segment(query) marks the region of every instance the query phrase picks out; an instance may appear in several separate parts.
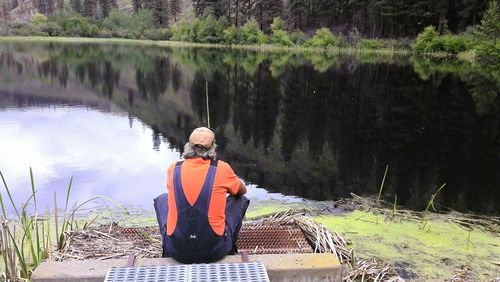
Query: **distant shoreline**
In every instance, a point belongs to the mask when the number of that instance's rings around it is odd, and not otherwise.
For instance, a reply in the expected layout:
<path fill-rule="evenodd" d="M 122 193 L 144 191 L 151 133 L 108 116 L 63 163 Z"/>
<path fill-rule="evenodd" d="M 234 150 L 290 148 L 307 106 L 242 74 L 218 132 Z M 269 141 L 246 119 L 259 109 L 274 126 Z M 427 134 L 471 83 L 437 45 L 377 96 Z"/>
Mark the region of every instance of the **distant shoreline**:
<path fill-rule="evenodd" d="M 266 44 L 258 45 L 232 45 L 205 43 L 197 43 L 177 41 L 159 41 L 140 39 L 110 38 L 80 37 L 61 37 L 39 36 L 0 36 L 0 42 L 49 42 L 72 43 L 120 44 L 171 47 L 204 48 L 229 49 L 236 49 L 266 52 L 291 52 L 296 53 L 313 52 L 329 54 L 347 55 L 364 54 L 384 55 L 385 56 L 390 55 L 403 56 L 414 55 L 414 51 L 407 49 L 394 49 L 390 48 L 368 49 L 363 49 L 354 47 L 342 48 L 327 48 L 307 47 L 295 46 L 289 47 Z M 435 57 L 451 57 L 451 54 L 443 53 L 430 53 Z"/>

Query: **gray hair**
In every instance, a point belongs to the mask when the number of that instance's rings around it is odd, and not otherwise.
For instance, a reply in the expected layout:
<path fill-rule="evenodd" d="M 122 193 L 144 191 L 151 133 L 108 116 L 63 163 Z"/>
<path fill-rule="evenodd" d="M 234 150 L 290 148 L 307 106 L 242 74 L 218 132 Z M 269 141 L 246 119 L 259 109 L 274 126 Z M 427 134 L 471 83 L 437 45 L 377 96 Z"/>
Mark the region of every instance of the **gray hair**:
<path fill-rule="evenodd" d="M 189 142 L 185 144 L 184 149 L 182 156 L 185 159 L 195 158 L 200 157 L 204 159 L 209 159 L 214 160 L 217 158 L 217 154 L 215 150 L 217 146 L 214 141 L 214 143 L 210 148 L 206 148 L 201 146 L 194 146 L 190 143 Z"/>

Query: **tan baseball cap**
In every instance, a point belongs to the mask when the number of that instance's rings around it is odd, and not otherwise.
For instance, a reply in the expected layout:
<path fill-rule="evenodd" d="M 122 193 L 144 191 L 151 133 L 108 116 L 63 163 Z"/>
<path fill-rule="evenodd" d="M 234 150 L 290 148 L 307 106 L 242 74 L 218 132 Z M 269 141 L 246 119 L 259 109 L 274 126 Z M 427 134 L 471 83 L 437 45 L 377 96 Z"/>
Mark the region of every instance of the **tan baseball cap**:
<path fill-rule="evenodd" d="M 190 144 L 194 146 L 199 145 L 203 146 L 206 148 L 210 148 L 213 144 L 215 139 L 215 135 L 213 131 L 206 127 L 200 127 L 195 129 L 194 129 L 189 138 L 189 140 Z"/>

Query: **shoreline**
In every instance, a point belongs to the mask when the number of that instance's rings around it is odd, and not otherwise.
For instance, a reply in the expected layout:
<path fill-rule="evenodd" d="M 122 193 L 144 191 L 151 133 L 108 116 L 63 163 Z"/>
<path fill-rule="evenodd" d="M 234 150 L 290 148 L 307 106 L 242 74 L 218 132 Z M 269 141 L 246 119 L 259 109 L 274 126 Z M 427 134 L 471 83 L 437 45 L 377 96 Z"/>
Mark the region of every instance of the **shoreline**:
<path fill-rule="evenodd" d="M 456 60 L 460 59 L 458 55 L 443 52 L 417 54 L 410 49 L 397 49 L 391 48 L 365 49 L 353 47 L 329 48 L 322 48 L 295 46 L 289 47 L 266 44 L 258 45 L 232 45 L 205 43 L 198 43 L 179 41 L 162 40 L 158 41 L 143 39 L 109 38 L 85 37 L 61 37 L 39 36 L 0 36 L 0 42 L 45 42 L 68 43 L 109 44 L 140 45 L 146 46 L 169 47 L 201 48 L 218 49 L 229 49 L 255 51 L 270 53 L 286 52 L 297 53 L 322 53 L 328 55 L 361 55 L 365 54 L 387 56 L 415 56 L 424 58 L 428 57 L 438 59 L 449 59 Z"/>
<path fill-rule="evenodd" d="M 391 208 L 387 201 L 378 206 L 374 197 L 354 197 L 336 201 L 316 201 L 308 200 L 303 202 L 291 203 L 280 201 L 256 201 L 249 208 L 244 223 L 251 224 L 267 218 L 274 218 L 279 214 L 288 213 L 304 215 L 309 219 L 327 228 L 330 232 L 339 234 L 346 239 L 348 248 L 353 250 L 356 259 L 375 262 L 380 266 L 395 268 L 402 278 L 411 281 L 444 280 L 464 274 L 469 280 L 496 280 L 496 263 L 499 259 L 500 247 L 495 243 L 499 232 L 497 223 L 500 219 L 496 216 L 478 218 L 477 215 L 457 212 L 443 213 L 429 213 L 424 216 L 423 212 Z M 128 227 L 148 227 L 153 229 L 157 227 L 156 218 L 143 214 L 123 218 L 117 221 L 115 226 Z M 88 230 L 110 227 L 110 221 L 96 221 Z"/>

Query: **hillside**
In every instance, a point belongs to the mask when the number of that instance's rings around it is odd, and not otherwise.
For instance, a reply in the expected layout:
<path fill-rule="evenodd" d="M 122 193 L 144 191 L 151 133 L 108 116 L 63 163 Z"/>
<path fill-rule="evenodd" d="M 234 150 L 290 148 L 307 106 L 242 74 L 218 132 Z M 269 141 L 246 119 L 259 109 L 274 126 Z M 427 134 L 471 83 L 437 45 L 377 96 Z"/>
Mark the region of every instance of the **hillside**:
<path fill-rule="evenodd" d="M 0 0 L 0 22 L 4 21 L 11 22 L 25 22 L 30 21 L 33 15 L 40 12 L 35 4 L 35 0 Z M 191 0 L 180 0 L 181 13 L 177 21 L 181 19 L 192 19 L 194 16 Z M 117 9 L 131 14 L 133 11 L 132 0 L 117 0 Z M 56 8 L 56 11 L 61 11 L 68 12 L 72 10 L 71 5 L 71 0 L 63 0 L 63 9 L 59 9 L 57 3 L 55 4 Z M 171 23 L 175 21 L 172 18 Z"/>

